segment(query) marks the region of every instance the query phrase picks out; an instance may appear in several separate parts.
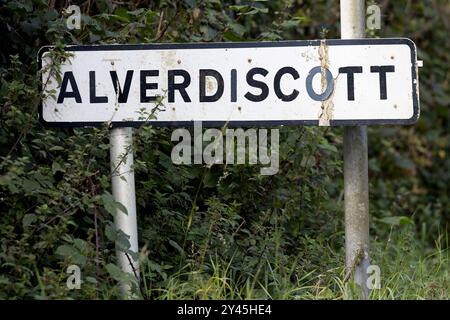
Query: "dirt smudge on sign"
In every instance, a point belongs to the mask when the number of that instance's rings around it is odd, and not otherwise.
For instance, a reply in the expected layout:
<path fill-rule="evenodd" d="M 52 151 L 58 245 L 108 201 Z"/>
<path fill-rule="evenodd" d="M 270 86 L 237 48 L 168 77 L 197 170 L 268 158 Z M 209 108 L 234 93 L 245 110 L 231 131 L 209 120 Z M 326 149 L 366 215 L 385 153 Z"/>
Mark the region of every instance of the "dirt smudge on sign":
<path fill-rule="evenodd" d="M 178 63 L 179 60 L 181 64 L 181 60 L 177 59 L 177 56 L 175 51 L 171 50 L 164 50 L 162 53 L 162 61 L 163 65 L 167 68 L 176 67 Z"/>

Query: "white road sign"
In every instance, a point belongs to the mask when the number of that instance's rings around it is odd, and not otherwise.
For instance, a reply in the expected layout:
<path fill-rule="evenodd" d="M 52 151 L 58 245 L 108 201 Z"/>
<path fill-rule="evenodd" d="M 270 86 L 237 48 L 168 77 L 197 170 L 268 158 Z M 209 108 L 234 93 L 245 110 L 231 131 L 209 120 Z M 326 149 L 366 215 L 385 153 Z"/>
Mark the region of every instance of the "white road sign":
<path fill-rule="evenodd" d="M 252 126 L 286 124 L 312 125 L 395 124 L 412 124 L 419 118 L 418 84 L 416 48 L 411 40 L 403 38 L 385 39 L 329 40 L 232 43 L 169 44 L 70 46 L 65 49 L 72 55 L 60 68 L 61 80 L 59 84 L 53 76 L 47 83 L 48 73 L 42 73 L 43 92 L 54 92 L 44 99 L 40 108 L 40 118 L 47 126 L 97 126 L 109 123 L 115 126 L 134 126 L 146 122 L 156 125 L 188 125 L 194 121 L 204 121 L 204 125 L 219 126 L 224 124 Z M 40 51 L 39 58 L 44 71 L 52 63 L 49 52 L 52 48 L 46 47 Z"/>

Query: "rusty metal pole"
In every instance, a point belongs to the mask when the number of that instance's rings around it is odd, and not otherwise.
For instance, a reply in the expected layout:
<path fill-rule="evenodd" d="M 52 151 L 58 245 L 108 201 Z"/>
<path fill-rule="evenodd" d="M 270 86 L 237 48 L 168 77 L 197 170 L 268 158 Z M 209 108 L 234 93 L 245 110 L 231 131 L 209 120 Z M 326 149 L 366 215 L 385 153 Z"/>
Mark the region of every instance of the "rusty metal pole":
<path fill-rule="evenodd" d="M 348 276 L 353 276 L 354 281 L 361 289 L 361 294 L 363 299 L 367 299 L 370 293 L 367 283 L 368 276 L 367 269 L 370 264 L 369 253 L 369 212 L 368 207 L 369 203 L 368 190 L 368 158 L 367 135 L 367 126 L 350 126 L 344 128 L 344 191 L 345 213 L 345 236 L 346 258 L 346 270 Z M 341 39 L 364 38 L 365 32 L 365 0 L 340 0 Z"/>

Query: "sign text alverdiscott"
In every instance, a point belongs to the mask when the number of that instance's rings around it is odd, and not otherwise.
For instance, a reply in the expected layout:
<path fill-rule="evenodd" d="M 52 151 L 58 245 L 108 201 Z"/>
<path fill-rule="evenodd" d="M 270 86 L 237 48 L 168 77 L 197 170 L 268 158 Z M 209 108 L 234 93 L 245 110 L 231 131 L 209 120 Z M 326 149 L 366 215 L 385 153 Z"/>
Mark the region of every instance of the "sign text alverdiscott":
<path fill-rule="evenodd" d="M 47 95 L 40 108 L 40 118 L 48 126 L 99 126 L 106 122 L 118 126 L 132 126 L 148 122 L 154 125 L 187 125 L 195 121 L 202 121 L 206 125 L 214 126 L 223 124 L 252 126 L 278 124 L 322 125 L 385 124 L 410 124 L 417 120 L 419 113 L 416 47 L 411 40 L 403 38 L 387 39 L 327 40 L 243 43 L 159 44 L 79 46 L 69 46 L 65 49 L 71 55 L 60 67 L 61 81 L 57 81 L 44 72 L 42 76 L 45 92 L 54 92 L 54 96 Z M 39 59 L 43 69 L 51 63 L 50 48 L 44 48 L 40 53 Z M 161 105 L 150 120 L 142 116 L 151 113 L 158 101 Z"/>

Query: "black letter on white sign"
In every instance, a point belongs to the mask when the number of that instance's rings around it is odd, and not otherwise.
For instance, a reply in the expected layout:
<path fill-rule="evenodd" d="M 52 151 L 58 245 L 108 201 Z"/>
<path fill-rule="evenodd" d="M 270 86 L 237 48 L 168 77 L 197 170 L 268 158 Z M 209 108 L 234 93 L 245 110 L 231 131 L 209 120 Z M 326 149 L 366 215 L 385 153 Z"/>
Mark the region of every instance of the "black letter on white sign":
<path fill-rule="evenodd" d="M 223 78 L 219 72 L 215 70 L 211 69 L 201 69 L 199 72 L 199 76 L 200 94 L 199 101 L 202 102 L 214 102 L 220 99 L 224 91 L 224 82 Z M 206 95 L 206 77 L 213 77 L 216 79 L 217 85 L 217 89 L 215 93 L 213 95 L 209 96 Z"/>
<path fill-rule="evenodd" d="M 347 67 L 343 67 L 339 68 L 339 73 L 346 73 L 347 75 L 347 84 L 348 100 L 351 101 L 355 100 L 354 93 L 354 74 L 357 73 L 362 73 L 362 67 L 360 66 L 351 66 Z"/>
<path fill-rule="evenodd" d="M 188 72 L 182 69 L 176 69 L 174 70 L 169 70 L 168 73 L 168 102 L 174 102 L 175 90 L 178 90 L 183 98 L 184 102 L 191 102 L 191 101 L 185 89 L 190 85 L 191 79 L 191 78 Z M 175 77 L 178 76 L 182 76 L 184 79 L 182 83 L 176 84 L 175 83 Z"/>
<path fill-rule="evenodd" d="M 325 68 L 325 74 L 326 78 L 327 86 L 325 90 L 322 94 L 317 94 L 314 90 L 312 84 L 313 79 L 316 74 L 321 73 L 321 67 L 317 66 L 319 67 L 316 67 L 312 68 L 307 77 L 306 81 L 306 85 L 307 91 L 309 95 L 313 100 L 318 101 L 325 101 L 330 95 L 333 92 L 334 88 L 334 82 L 333 77 L 331 73 L 328 69 Z"/>
<path fill-rule="evenodd" d="M 282 67 L 276 74 L 274 80 L 274 89 L 277 96 L 279 98 L 283 101 L 287 102 L 292 101 L 298 96 L 299 92 L 298 90 L 293 90 L 291 94 L 287 95 L 283 94 L 280 83 L 281 81 L 281 77 L 285 74 L 291 74 L 294 79 L 295 80 L 299 78 L 299 74 L 298 73 L 294 68 L 290 67 Z"/>
<path fill-rule="evenodd" d="M 380 99 L 382 100 L 386 100 L 387 98 L 386 74 L 388 72 L 395 72 L 395 66 L 391 65 L 386 65 L 388 66 L 371 66 L 370 72 L 375 73 L 379 73 L 380 93 Z"/>
<path fill-rule="evenodd" d="M 95 71 L 89 71 L 89 77 L 90 97 L 90 103 L 107 103 L 108 101 L 108 97 L 104 96 L 96 96 L 96 90 L 95 75 Z"/>
<path fill-rule="evenodd" d="M 236 102 L 237 100 L 237 71 L 236 69 L 232 69 L 231 72 L 231 102 Z"/>
<path fill-rule="evenodd" d="M 63 103 L 65 97 L 66 98 L 75 98 L 76 103 L 80 103 L 82 102 L 80 94 L 78 89 L 77 84 L 73 75 L 73 73 L 74 72 L 68 71 L 64 73 L 62 82 L 60 92 L 58 96 L 57 103 Z M 71 92 L 67 92 L 67 85 L 69 81 L 73 91 Z"/>
<path fill-rule="evenodd" d="M 147 96 L 147 90 L 153 89 L 157 89 L 159 84 L 155 83 L 147 83 L 147 77 L 152 77 L 159 76 L 159 70 L 141 70 L 140 75 L 140 99 L 141 103 L 156 101 L 156 96 Z"/>
<path fill-rule="evenodd" d="M 245 96 L 248 100 L 255 102 L 259 102 L 262 101 L 267 98 L 267 97 L 269 93 L 269 89 L 268 87 L 264 82 L 253 79 L 254 75 L 259 74 L 263 75 L 265 77 L 268 73 L 267 69 L 261 68 L 253 68 L 251 69 L 250 69 L 246 76 L 247 83 L 251 86 L 254 87 L 261 89 L 261 94 L 259 95 L 255 95 L 249 92 L 246 93 Z"/>
<path fill-rule="evenodd" d="M 134 70 L 128 70 L 126 76 L 125 82 L 123 88 L 123 92 L 122 90 L 122 86 L 120 85 L 116 71 L 110 71 L 111 78 L 112 80 L 116 95 L 118 96 L 118 102 L 121 103 L 126 103 L 128 98 L 129 93 L 133 74 Z"/>

